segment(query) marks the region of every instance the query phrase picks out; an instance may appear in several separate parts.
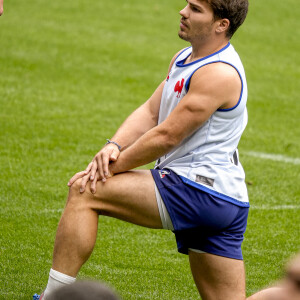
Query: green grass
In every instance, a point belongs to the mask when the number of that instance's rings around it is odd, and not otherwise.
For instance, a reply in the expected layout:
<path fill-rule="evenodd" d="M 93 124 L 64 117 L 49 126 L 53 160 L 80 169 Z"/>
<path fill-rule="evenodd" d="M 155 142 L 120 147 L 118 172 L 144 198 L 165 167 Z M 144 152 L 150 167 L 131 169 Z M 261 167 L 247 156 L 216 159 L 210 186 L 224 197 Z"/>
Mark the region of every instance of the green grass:
<path fill-rule="evenodd" d="M 178 12 L 185 2 L 177 0 L 151 1 L 68 1 L 14 0 L 5 2 L 5 14 L 0 19 L 0 215 L 0 299 L 30 299 L 32 294 L 42 290 L 46 283 L 50 266 L 56 228 L 67 194 L 66 184 L 71 175 L 84 167 L 103 144 L 112 135 L 128 114 L 147 99 L 166 74 L 171 56 L 187 44 L 177 38 L 179 16 Z M 281 155 L 293 158 L 299 157 L 300 139 L 298 90 L 299 78 L 299 41 L 297 33 L 296 1 L 252 0 L 247 20 L 232 42 L 242 58 L 248 76 L 249 98 L 249 123 L 240 145 L 240 155 L 249 181 L 249 194 L 252 205 L 243 249 L 247 272 L 247 293 L 250 294 L 280 277 L 281 267 L 289 256 L 300 249 L 299 203 L 300 197 L 300 166 L 256 158 L 247 155 L 247 150 Z M 198 295 L 190 274 L 187 257 L 177 253 L 174 237 L 170 232 L 150 230 L 101 216 L 97 245 L 91 258 L 81 271 L 80 278 L 92 278 L 106 281 L 117 289 L 124 299 L 197 299 Z M 282 204 L 293 208 L 279 209 Z"/>

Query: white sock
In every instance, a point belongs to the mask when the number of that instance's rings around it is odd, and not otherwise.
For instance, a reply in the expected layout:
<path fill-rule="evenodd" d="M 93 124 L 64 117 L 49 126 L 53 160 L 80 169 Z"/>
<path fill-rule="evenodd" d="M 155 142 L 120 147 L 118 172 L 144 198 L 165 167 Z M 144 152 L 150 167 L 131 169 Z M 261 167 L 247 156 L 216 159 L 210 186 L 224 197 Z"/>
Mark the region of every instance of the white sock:
<path fill-rule="evenodd" d="M 47 300 L 47 296 L 55 290 L 59 288 L 68 284 L 70 284 L 76 281 L 76 278 L 72 277 L 54 270 L 51 268 L 50 270 L 48 282 L 47 286 L 44 292 L 44 297 L 43 299 Z"/>

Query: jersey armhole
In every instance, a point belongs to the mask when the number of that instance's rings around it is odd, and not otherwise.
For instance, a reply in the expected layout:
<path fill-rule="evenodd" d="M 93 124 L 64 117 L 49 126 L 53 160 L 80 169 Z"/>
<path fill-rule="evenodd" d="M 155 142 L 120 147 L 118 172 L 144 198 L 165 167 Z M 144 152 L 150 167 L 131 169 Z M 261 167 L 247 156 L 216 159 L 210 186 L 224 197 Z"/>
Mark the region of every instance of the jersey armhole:
<path fill-rule="evenodd" d="M 224 112 L 234 110 L 240 103 L 243 95 L 244 87 L 244 83 L 241 75 L 238 69 L 233 65 L 229 63 L 224 61 L 219 60 L 217 61 L 213 61 L 205 64 L 199 67 L 193 71 L 186 82 L 185 86 L 186 92 L 188 92 L 190 84 L 191 79 L 195 72 L 199 70 L 201 68 L 207 65 L 217 63 L 224 63 L 231 66 L 232 67 L 236 70 L 240 78 L 241 82 L 242 85 L 239 99 L 236 105 L 230 108 L 224 109 L 217 109 L 217 111 L 222 111 Z"/>

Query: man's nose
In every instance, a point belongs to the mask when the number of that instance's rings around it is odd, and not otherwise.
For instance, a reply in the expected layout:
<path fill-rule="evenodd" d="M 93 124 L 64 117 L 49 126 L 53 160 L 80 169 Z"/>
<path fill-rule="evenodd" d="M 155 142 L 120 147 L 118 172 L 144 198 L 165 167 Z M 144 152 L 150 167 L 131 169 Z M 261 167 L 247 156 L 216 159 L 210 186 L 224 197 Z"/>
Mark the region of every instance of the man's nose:
<path fill-rule="evenodd" d="M 188 5 L 184 7 L 179 13 L 183 18 L 188 18 Z"/>

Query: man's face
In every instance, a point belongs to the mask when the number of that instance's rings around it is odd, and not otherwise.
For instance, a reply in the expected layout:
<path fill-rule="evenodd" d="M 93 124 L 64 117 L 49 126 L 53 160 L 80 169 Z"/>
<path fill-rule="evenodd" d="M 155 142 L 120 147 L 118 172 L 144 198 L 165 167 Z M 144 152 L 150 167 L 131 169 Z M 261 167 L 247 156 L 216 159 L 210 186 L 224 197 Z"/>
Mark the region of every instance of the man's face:
<path fill-rule="evenodd" d="M 282 284 L 282 300 L 299 300 L 300 298 L 300 255 L 297 256 L 297 257 L 288 264 L 285 278 Z"/>
<path fill-rule="evenodd" d="M 200 0 L 186 0 L 187 4 L 185 8 L 180 11 L 180 15 L 182 16 L 180 24 L 180 29 L 178 33 L 179 37 L 185 40 L 190 42 L 197 41 L 204 41 L 208 39 L 208 38 L 212 36 L 215 30 L 215 25 L 213 12 L 210 6 L 206 1 Z"/>

